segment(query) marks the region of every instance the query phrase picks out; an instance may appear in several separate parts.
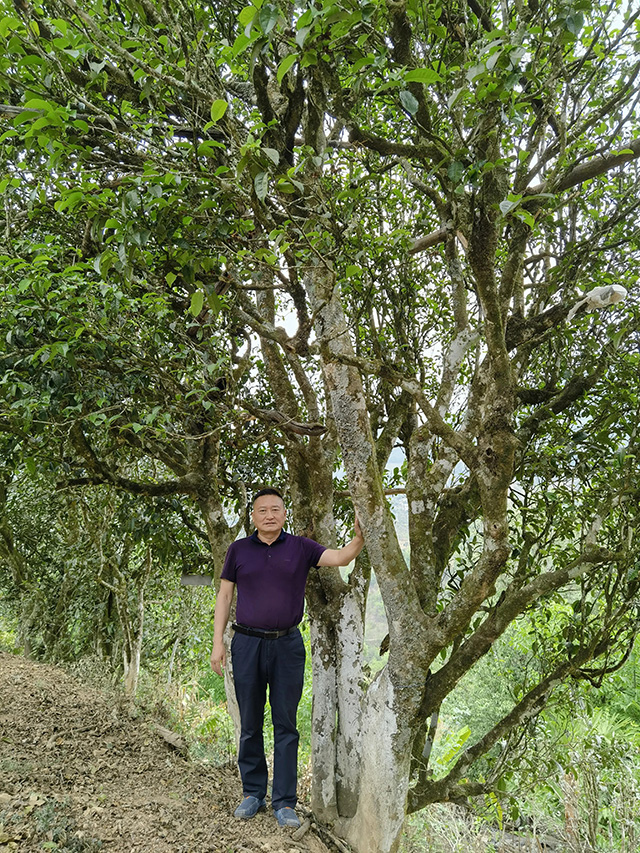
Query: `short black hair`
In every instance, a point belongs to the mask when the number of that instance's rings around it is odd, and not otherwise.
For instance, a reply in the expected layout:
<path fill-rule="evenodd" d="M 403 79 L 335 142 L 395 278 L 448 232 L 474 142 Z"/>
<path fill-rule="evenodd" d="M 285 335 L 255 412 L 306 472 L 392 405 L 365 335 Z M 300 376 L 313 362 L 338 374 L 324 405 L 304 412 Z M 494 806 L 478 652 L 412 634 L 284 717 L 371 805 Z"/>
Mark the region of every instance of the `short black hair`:
<path fill-rule="evenodd" d="M 252 502 L 252 506 L 254 505 L 257 499 L 263 496 L 267 496 L 271 495 L 279 497 L 284 503 L 284 498 L 282 494 L 275 488 L 268 487 L 260 490 L 254 495 Z"/>

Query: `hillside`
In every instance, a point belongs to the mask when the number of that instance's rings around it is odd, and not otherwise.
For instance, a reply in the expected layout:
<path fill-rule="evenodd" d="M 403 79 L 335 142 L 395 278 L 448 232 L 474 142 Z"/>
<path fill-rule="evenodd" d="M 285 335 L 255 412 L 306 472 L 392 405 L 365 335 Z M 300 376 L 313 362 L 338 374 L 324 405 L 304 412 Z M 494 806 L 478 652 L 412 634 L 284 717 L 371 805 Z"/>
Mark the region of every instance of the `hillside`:
<path fill-rule="evenodd" d="M 195 763 L 167 744 L 159 735 L 152 720 L 135 718 L 118 696 L 88 686 L 61 669 L 0 652 L 0 850 L 35 851 L 51 850 L 72 853 L 240 853 L 296 853 L 300 851 L 323 853 L 328 850 L 312 827 L 300 840 L 294 840 L 291 830 L 279 830 L 270 811 L 248 822 L 237 821 L 230 814 L 242 795 L 236 768 L 216 768 Z"/>

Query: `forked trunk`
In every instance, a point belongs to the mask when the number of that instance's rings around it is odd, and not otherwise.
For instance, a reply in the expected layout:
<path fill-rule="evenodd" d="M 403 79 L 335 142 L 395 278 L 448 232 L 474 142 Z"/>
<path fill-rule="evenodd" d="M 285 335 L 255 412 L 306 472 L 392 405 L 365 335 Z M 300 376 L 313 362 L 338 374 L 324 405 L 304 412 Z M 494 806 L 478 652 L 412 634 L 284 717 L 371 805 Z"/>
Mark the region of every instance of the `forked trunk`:
<path fill-rule="evenodd" d="M 413 679 L 415 683 L 394 687 L 388 666 L 380 671 L 365 691 L 363 687 L 362 654 L 364 620 L 360 597 L 351 590 L 342 599 L 336 624 L 330 624 L 328 617 L 312 619 L 311 637 L 314 689 L 312 733 L 312 808 L 318 820 L 333 824 L 337 833 L 346 840 L 357 853 L 392 853 L 397 849 L 403 827 L 411 761 L 411 747 L 415 733 L 412 728 L 422 697 L 421 679 Z"/>

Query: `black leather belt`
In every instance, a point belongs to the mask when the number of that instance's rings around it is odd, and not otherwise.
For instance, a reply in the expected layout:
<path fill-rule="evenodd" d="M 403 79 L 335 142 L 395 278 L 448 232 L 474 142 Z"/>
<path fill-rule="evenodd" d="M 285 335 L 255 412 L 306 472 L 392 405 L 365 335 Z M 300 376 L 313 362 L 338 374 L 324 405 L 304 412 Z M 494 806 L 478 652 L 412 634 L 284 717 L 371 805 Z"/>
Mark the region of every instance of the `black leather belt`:
<path fill-rule="evenodd" d="M 232 623 L 232 629 L 239 633 L 264 639 L 276 639 L 289 634 L 296 630 L 297 626 L 294 626 L 287 629 L 270 631 L 255 629 L 235 623 Z"/>

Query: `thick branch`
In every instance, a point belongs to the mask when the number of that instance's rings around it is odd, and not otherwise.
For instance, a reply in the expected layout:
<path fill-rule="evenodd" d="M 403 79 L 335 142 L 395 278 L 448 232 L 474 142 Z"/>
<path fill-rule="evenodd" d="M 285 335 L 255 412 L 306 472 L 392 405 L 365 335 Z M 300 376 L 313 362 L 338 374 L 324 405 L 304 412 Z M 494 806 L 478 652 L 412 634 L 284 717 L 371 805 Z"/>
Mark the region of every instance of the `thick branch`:
<path fill-rule="evenodd" d="M 375 151 L 384 156 L 394 155 L 404 157 L 424 158 L 428 159 L 435 153 L 430 149 L 425 147 L 393 142 L 364 130 L 350 122 L 350 142 L 355 145 L 360 145 Z"/>
<path fill-rule="evenodd" d="M 276 424 L 283 432 L 295 435 L 312 436 L 319 436 L 327 433 L 327 428 L 324 424 L 318 423 L 305 423 L 294 420 L 274 409 L 269 410 L 257 408 L 244 401 L 238 403 L 251 414 L 255 417 L 267 422 Z"/>
<path fill-rule="evenodd" d="M 552 328 L 556 327 L 562 323 L 573 306 L 560 303 L 541 313 L 527 319 L 516 316 L 511 316 L 507 323 L 505 336 L 507 349 L 510 351 L 523 344 L 530 343 Z"/>
<path fill-rule="evenodd" d="M 564 662 L 524 696 L 522 700 L 501 721 L 473 746 L 466 750 L 458 760 L 452 770 L 442 779 L 427 782 L 419 789 L 410 790 L 408 798 L 408 813 L 412 813 L 434 802 L 449 801 L 460 779 L 474 762 L 489 751 L 492 747 L 527 719 L 536 716 L 546 703 L 549 693 L 571 673 L 593 656 L 593 648 L 587 648 L 570 660 Z"/>
<path fill-rule="evenodd" d="M 450 231 L 448 228 L 442 228 L 427 235 L 415 239 L 409 250 L 409 254 L 415 254 L 437 245 L 445 242 Z"/>
<path fill-rule="evenodd" d="M 376 453 L 379 467 L 382 471 L 385 468 L 394 445 L 408 414 L 410 399 L 409 395 L 403 392 L 398 399 L 393 401 L 389 413 L 388 419 L 382 431 L 376 440 Z"/>
<path fill-rule="evenodd" d="M 201 490 L 201 481 L 195 474 L 191 473 L 175 480 L 159 482 L 150 482 L 136 481 L 121 476 L 109 468 L 95 453 L 88 441 L 79 422 L 75 423 L 69 433 L 70 440 L 75 450 L 82 458 L 89 472 L 89 476 L 68 481 L 66 485 L 91 485 L 108 484 L 133 494 L 153 496 L 163 496 L 175 494 L 187 494 L 197 498 Z"/>
<path fill-rule="evenodd" d="M 624 144 L 621 153 L 597 157 L 590 161 L 577 166 L 555 182 L 545 182 L 530 188 L 526 191 L 526 195 L 533 196 L 543 193 L 559 193 L 606 173 L 619 166 L 640 158 L 640 139 L 636 139 Z"/>
<path fill-rule="evenodd" d="M 431 430 L 442 438 L 448 445 L 454 449 L 471 470 L 477 466 L 476 452 L 471 442 L 445 422 L 443 418 L 428 400 L 418 381 L 407 377 L 383 362 L 364 359 L 351 354 L 340 353 L 333 356 L 338 360 L 356 367 L 364 373 L 377 375 L 409 393 L 417 402 L 427 419 Z"/>
<path fill-rule="evenodd" d="M 554 394 L 555 399 L 540 407 L 523 422 L 518 430 L 517 437 L 521 443 L 525 443 L 536 431 L 541 423 L 552 418 L 569 407 L 573 403 L 582 397 L 596 385 L 606 371 L 608 364 L 606 359 L 602 359 L 598 364 L 595 370 L 586 376 L 579 375 L 572 378 L 562 390 Z"/>
<path fill-rule="evenodd" d="M 448 695 L 460 679 L 479 659 L 485 655 L 510 624 L 532 604 L 543 596 L 560 589 L 573 580 L 585 574 L 594 566 L 623 559 L 626 555 L 614 552 L 601 548 L 591 547 L 565 567 L 554 572 L 543 573 L 521 588 L 507 590 L 490 614 L 478 628 L 451 656 L 447 663 L 433 675 L 430 681 L 429 700 L 435 707 Z M 459 609 L 464 610 L 467 622 L 477 610 L 467 606 L 465 600 Z M 462 589 L 457 598 L 465 598 Z"/>

